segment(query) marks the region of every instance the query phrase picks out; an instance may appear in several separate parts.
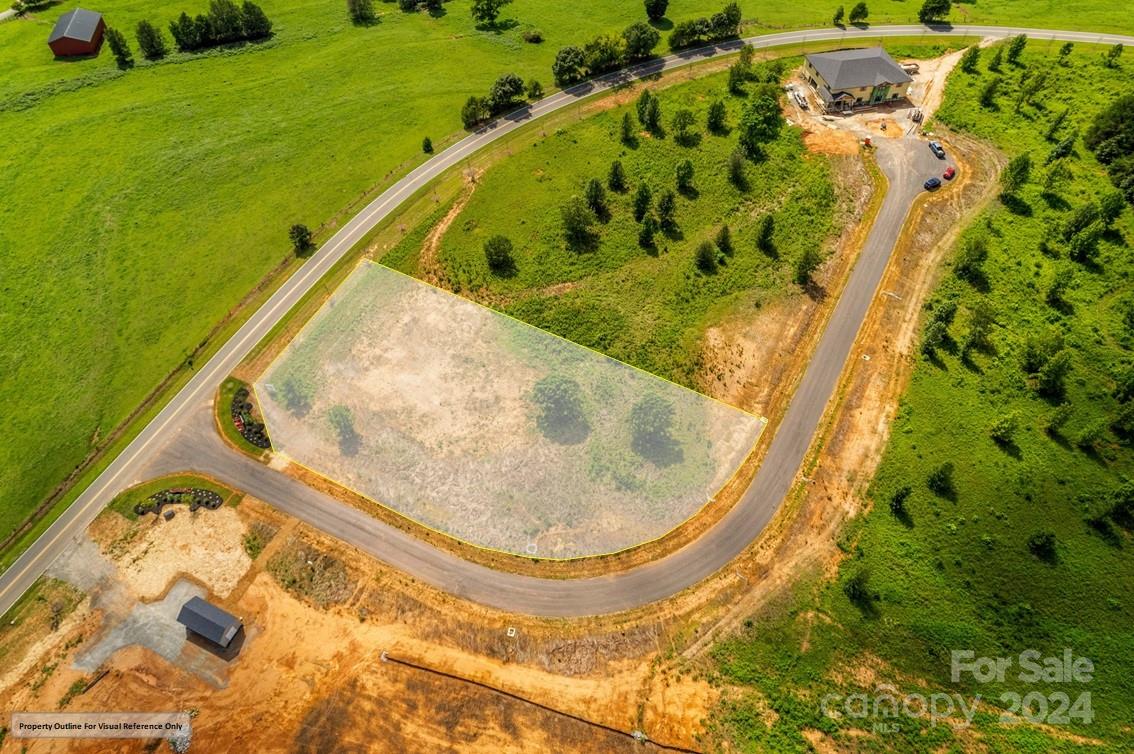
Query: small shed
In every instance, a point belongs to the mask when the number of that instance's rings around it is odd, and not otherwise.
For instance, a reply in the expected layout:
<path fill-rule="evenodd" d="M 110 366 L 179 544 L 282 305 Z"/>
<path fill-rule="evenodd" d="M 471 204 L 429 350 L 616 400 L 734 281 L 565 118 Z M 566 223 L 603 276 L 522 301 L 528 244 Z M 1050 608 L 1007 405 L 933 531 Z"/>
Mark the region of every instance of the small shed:
<path fill-rule="evenodd" d="M 105 24 L 100 13 L 77 8 L 63 14 L 56 23 L 48 39 L 48 44 L 56 57 L 72 57 L 98 54 L 105 32 Z"/>
<path fill-rule="evenodd" d="M 195 596 L 183 605 L 176 620 L 196 634 L 226 649 L 242 628 L 242 621 L 238 618 L 199 597 Z"/>

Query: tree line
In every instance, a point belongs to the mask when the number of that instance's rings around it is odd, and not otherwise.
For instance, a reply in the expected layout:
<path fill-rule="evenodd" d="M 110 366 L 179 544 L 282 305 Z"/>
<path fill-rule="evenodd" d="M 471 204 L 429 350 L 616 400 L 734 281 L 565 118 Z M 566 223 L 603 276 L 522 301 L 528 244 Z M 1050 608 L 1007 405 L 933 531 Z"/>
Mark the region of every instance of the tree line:
<path fill-rule="evenodd" d="M 610 193 L 628 195 L 632 216 L 638 227 L 638 245 L 648 251 L 656 250 L 658 233 L 676 237 L 679 233 L 678 214 L 678 195 L 694 200 L 697 196 L 695 165 L 687 158 L 677 164 L 671 185 L 659 189 L 642 180 L 633 189 L 621 160 L 616 159 L 610 165 L 605 179 L 593 177 L 584 182 L 582 192 L 571 197 L 559 208 L 563 237 L 571 250 L 593 248 L 598 241 L 596 226 L 610 222 L 613 214 Z M 764 145 L 777 137 L 784 124 L 778 101 L 778 86 L 764 83 L 748 97 L 735 128 L 738 146 L 728 158 L 727 170 L 731 182 L 741 192 L 749 190 L 745 164 L 766 159 Z M 664 117 L 659 96 L 644 88 L 632 111 L 625 112 L 620 122 L 619 138 L 627 147 L 636 145 L 640 127 L 657 139 L 665 138 L 668 129 L 676 143 L 688 147 L 695 146 L 702 139 L 697 117 L 691 109 L 678 108 L 668 119 Z M 694 250 L 693 262 L 702 273 L 711 274 L 734 253 L 733 235 L 729 225 L 723 224 L 711 238 L 703 241 Z M 499 276 L 512 276 L 516 271 L 512 241 L 505 236 L 495 235 L 485 241 L 484 252 L 489 269 Z M 705 127 L 710 134 L 728 135 L 727 109 L 723 99 L 710 103 L 704 118 Z M 757 222 L 756 248 L 773 259 L 778 256 L 774 239 L 774 217 L 766 215 Z M 823 258 L 818 249 L 812 249 L 796 261 L 795 278 L 801 285 L 807 285 Z"/>
<path fill-rule="evenodd" d="M 183 52 L 199 51 L 210 47 L 238 42 L 266 39 L 272 35 L 272 24 L 262 9 L 250 0 L 246 0 L 239 6 L 231 0 L 211 0 L 208 13 L 190 17 L 185 11 L 169 25 L 170 32 L 178 49 Z M 157 60 L 167 56 L 169 48 L 160 29 L 147 19 L 137 23 L 135 35 L 139 51 L 146 60 Z M 128 68 L 134 64 L 133 55 L 125 35 L 118 28 L 108 27 L 105 33 L 106 41 L 120 68 Z"/>
<path fill-rule="evenodd" d="M 470 96 L 462 108 L 461 113 L 462 123 L 466 129 L 474 128 L 496 115 L 510 110 L 525 100 L 539 100 L 543 95 L 543 86 L 537 79 L 532 79 L 525 83 L 516 73 L 506 73 L 497 78 L 486 96 Z M 431 141 L 427 147 L 423 141 L 423 150 L 428 153 L 432 151 Z"/>

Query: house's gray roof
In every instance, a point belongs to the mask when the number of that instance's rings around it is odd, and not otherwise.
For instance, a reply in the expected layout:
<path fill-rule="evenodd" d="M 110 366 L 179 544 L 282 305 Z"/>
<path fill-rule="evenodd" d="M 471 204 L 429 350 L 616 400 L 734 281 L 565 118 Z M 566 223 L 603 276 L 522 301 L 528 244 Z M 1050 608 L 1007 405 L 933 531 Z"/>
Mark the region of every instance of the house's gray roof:
<path fill-rule="evenodd" d="M 90 42 L 93 38 L 102 16 L 98 13 L 79 8 L 77 8 L 62 15 L 54 27 L 48 41 L 49 43 L 54 42 L 62 38 L 67 38 Z"/>
<path fill-rule="evenodd" d="M 200 598 L 195 596 L 183 605 L 176 620 L 196 633 L 226 648 L 241 627 L 241 621 L 236 617 Z"/>
<path fill-rule="evenodd" d="M 895 85 L 909 83 L 913 79 L 880 47 L 873 48 L 854 49 L 806 55 L 806 59 L 832 90 L 838 90 L 887 84 Z"/>

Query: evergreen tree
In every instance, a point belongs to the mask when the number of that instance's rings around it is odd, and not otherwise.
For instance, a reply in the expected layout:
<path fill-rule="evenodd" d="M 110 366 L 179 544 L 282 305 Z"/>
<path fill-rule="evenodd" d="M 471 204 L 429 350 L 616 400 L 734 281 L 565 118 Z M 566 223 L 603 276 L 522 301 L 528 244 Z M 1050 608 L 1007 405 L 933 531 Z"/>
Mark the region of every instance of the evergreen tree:
<path fill-rule="evenodd" d="M 165 41 L 159 29 L 147 20 L 142 20 L 137 24 L 136 34 L 139 50 L 146 59 L 156 60 L 165 56 L 168 51 Z"/>
<path fill-rule="evenodd" d="M 124 69 L 131 67 L 134 63 L 128 43 L 125 36 L 116 28 L 112 27 L 108 27 L 105 32 L 105 38 L 115 58 L 119 68 Z"/>

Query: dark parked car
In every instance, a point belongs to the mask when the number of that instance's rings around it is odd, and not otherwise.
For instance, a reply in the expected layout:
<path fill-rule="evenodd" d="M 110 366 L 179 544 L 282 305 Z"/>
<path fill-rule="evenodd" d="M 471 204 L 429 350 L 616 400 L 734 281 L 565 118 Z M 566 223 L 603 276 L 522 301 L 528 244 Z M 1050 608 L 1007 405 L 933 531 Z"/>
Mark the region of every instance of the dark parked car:
<path fill-rule="evenodd" d="M 925 182 L 924 187 L 927 190 L 934 190 L 939 188 L 942 184 L 940 179 L 934 177 L 929 179 Z"/>
<path fill-rule="evenodd" d="M 944 159 L 946 155 L 945 151 L 940 143 L 935 141 L 929 142 L 929 147 L 934 154 L 940 159 Z"/>

